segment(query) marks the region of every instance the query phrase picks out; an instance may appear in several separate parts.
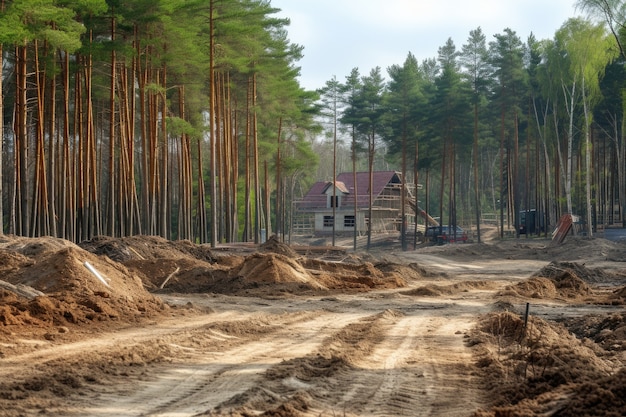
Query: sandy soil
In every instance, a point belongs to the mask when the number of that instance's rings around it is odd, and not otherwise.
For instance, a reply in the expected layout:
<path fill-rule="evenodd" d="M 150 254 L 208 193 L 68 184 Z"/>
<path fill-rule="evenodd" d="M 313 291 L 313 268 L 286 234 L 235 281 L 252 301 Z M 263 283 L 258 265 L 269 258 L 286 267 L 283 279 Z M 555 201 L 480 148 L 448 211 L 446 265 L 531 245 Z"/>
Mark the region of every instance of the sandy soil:
<path fill-rule="evenodd" d="M 0 416 L 257 416 L 617 416 L 626 414 L 626 313 L 626 246 L 597 238 L 589 240 L 570 237 L 559 247 L 544 239 L 492 240 L 481 243 L 421 247 L 404 253 L 393 239 L 383 239 L 368 253 L 354 253 L 341 247 L 329 248 L 284 245 L 272 239 L 260 247 L 237 245 L 215 249 L 186 242 L 169 242 L 156 237 L 100 238 L 77 245 L 54 238 L 29 239 L 0 236 Z"/>

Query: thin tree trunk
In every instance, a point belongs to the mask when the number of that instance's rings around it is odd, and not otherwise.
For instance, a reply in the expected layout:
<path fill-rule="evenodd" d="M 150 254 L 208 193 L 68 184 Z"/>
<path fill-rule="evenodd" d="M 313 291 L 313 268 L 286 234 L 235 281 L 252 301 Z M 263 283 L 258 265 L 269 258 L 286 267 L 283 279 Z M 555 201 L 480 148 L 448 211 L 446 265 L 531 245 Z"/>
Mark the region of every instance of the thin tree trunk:
<path fill-rule="evenodd" d="M 418 204 L 419 200 L 418 195 L 419 186 L 418 188 L 419 172 L 419 144 L 416 140 L 414 158 L 413 171 L 415 189 L 415 193 L 414 197 L 415 201 L 415 216 L 414 220 L 413 241 L 413 248 L 415 251 L 417 244 L 417 234 L 418 230 L 417 225 L 417 218 L 419 210 Z M 425 230 L 429 225 L 425 218 Z"/>
<path fill-rule="evenodd" d="M 251 235 L 250 231 L 251 227 L 251 172 L 250 164 L 251 152 L 252 120 L 252 81 L 250 77 L 248 77 L 246 99 L 246 113 L 245 146 L 245 183 L 244 190 L 245 194 L 244 199 L 244 226 L 242 240 L 245 242 L 249 241 Z"/>
<path fill-rule="evenodd" d="M 93 70 L 92 56 L 90 54 L 87 59 L 87 72 L 85 77 L 87 98 L 87 119 L 88 161 L 88 181 L 89 187 L 87 188 L 89 201 L 89 229 L 85 238 L 89 239 L 100 234 L 100 219 L 99 200 L 98 198 L 99 192 L 97 176 L 95 129 L 95 125 L 93 115 L 93 105 L 92 88 L 93 78 L 92 74 Z M 90 32 L 90 42 L 93 42 L 93 34 Z"/>
<path fill-rule="evenodd" d="M 58 161 L 58 152 L 54 152 L 59 148 L 55 144 L 58 144 L 58 136 L 56 130 L 57 117 L 56 114 L 56 69 L 54 67 L 50 74 L 48 109 L 48 141 L 49 139 L 48 152 L 49 158 L 47 175 L 48 193 L 48 223 L 51 236 L 58 236 L 57 221 L 56 222 L 57 214 L 56 205 L 57 185 L 58 177 L 57 173 Z M 55 54 L 53 51 L 50 57 L 56 67 Z"/>
<path fill-rule="evenodd" d="M 276 216 L 276 235 L 280 242 L 284 240 L 283 232 L 284 228 L 284 208 L 282 204 L 283 192 L 282 174 L 281 147 L 282 123 L 282 117 L 280 116 L 278 124 L 277 144 L 276 161 L 276 206 L 275 210 Z"/>
<path fill-rule="evenodd" d="M 116 52 L 114 47 L 111 52 L 110 93 L 110 105 L 109 112 L 110 116 L 109 131 L 109 157 L 108 170 L 109 168 L 108 183 L 107 222 L 107 232 L 109 236 L 116 236 L 115 219 L 115 213 L 117 206 L 115 199 L 115 194 L 116 172 L 115 168 L 116 120 L 115 115 L 116 79 Z M 115 32 L 116 24 L 115 17 L 111 18 L 111 42 L 115 44 Z M 119 205 L 121 208 L 121 200 Z M 122 217 L 119 218 L 121 222 Z"/>
<path fill-rule="evenodd" d="M 217 140 L 215 127 L 215 101 L 216 97 L 215 82 L 215 43 L 214 24 L 215 0 L 210 0 L 209 9 L 209 81 L 210 91 L 209 108 L 210 146 L 210 198 L 211 202 L 210 207 L 210 215 L 211 229 L 210 233 L 211 243 L 212 248 L 217 246 L 217 216 L 216 197 L 217 192 L 216 185 L 217 181 L 216 166 L 216 158 Z"/>
<path fill-rule="evenodd" d="M 478 177 L 479 173 L 478 166 L 478 104 L 474 102 L 474 126 L 473 149 L 473 158 L 474 180 L 474 194 L 475 214 L 477 237 L 477 242 L 481 244 L 481 234 L 480 230 L 481 218 L 480 195 L 479 188 L 479 181 Z"/>
<path fill-rule="evenodd" d="M 3 46 L 0 42 L 0 236 L 4 235 L 4 209 L 3 202 L 4 198 L 3 185 L 4 180 L 3 173 L 3 165 L 4 153 L 3 149 L 4 141 L 4 99 L 3 101 L 4 94 L 3 85 L 4 81 L 2 68 L 4 68 L 3 63 Z M 0 13 L 4 13 L 5 7 L 5 1 L 3 0 L 0 3 Z"/>
<path fill-rule="evenodd" d="M 252 90 L 253 110 L 252 114 L 253 120 L 252 129 L 253 127 L 253 172 L 255 203 L 254 212 L 254 242 L 259 244 L 259 240 L 261 213 L 261 208 L 262 210 L 260 187 L 259 174 L 258 136 L 256 100 L 257 94 L 257 78 L 255 72 L 252 77 L 253 81 Z"/>
<path fill-rule="evenodd" d="M 354 125 L 352 128 L 352 167 L 354 190 L 354 218 L 353 245 L 353 250 L 356 251 L 357 247 L 357 238 L 360 226 L 358 215 L 358 189 L 357 180 L 356 161 L 357 157 L 356 144 L 356 133 Z"/>
<path fill-rule="evenodd" d="M 170 218 L 169 214 L 171 211 L 169 193 L 168 175 L 169 169 L 169 144 L 167 130 L 167 99 L 164 93 L 160 100 L 161 110 L 161 135 L 162 139 L 160 164 L 161 168 L 160 177 L 160 196 L 159 207 L 160 211 L 159 228 L 159 233 L 162 238 L 170 239 L 169 229 L 170 231 L 168 219 Z M 167 86 L 167 69 L 164 63 L 161 73 L 160 85 L 164 90 Z"/>
<path fill-rule="evenodd" d="M 16 99 L 15 148 L 15 181 L 16 193 L 15 191 L 16 222 L 15 233 L 24 236 L 29 236 L 28 217 L 28 200 L 27 195 L 28 191 L 27 164 L 28 157 L 27 152 L 28 148 L 27 137 L 27 45 L 16 47 Z"/>
<path fill-rule="evenodd" d="M 585 122 L 585 129 L 584 133 L 585 137 L 585 193 L 586 197 L 587 237 L 590 238 L 593 236 L 592 209 L 591 198 L 591 155 L 592 151 L 591 138 L 591 119 L 590 112 L 588 107 L 585 89 L 585 79 L 583 76 L 582 83 L 582 97 Z"/>
<path fill-rule="evenodd" d="M 370 251 L 373 225 L 373 207 L 372 207 L 374 199 L 373 196 L 373 177 L 374 167 L 375 145 L 375 133 L 373 130 L 370 134 L 368 150 L 368 157 L 369 183 L 368 216 L 369 218 L 367 232 L 367 241 L 366 250 Z"/>

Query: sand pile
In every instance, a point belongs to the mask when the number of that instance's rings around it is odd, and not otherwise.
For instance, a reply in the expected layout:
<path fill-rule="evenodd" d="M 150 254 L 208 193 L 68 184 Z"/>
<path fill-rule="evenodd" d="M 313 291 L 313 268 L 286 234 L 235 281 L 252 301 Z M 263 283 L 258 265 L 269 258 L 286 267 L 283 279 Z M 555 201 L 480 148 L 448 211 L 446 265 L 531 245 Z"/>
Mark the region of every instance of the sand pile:
<path fill-rule="evenodd" d="M 463 282 L 447 285 L 441 285 L 431 284 L 418 287 L 412 290 L 403 292 L 404 295 L 415 296 L 436 297 L 446 295 L 451 295 L 474 290 L 486 290 L 495 288 L 497 284 L 487 281 L 463 281 Z"/>
<path fill-rule="evenodd" d="M 306 258 L 301 260 L 302 266 L 327 288 L 338 290 L 364 290 L 378 288 L 397 288 L 406 286 L 406 279 L 415 278 L 419 278 L 419 272 L 410 267 L 385 262 L 376 264 L 369 262 L 354 263 L 332 262 L 315 259 L 310 259 Z"/>
<path fill-rule="evenodd" d="M 204 292 L 245 295 L 268 296 L 349 290 L 360 291 L 378 288 L 395 288 L 407 285 L 404 277 L 416 277 L 420 274 L 409 267 L 386 263 L 377 265 L 367 262 L 356 264 L 348 264 L 304 258 L 296 258 L 269 251 L 263 251 L 244 257 L 230 257 L 225 261 L 219 261 L 213 264 L 181 260 L 162 261 L 151 263 L 141 262 L 142 271 L 136 273 L 158 277 L 153 279 L 146 278 L 151 286 L 155 289 L 167 281 L 158 291 L 187 293 Z M 138 266 L 137 261 L 124 263 L 131 268 Z"/>
<path fill-rule="evenodd" d="M 288 245 L 280 241 L 276 235 L 272 235 L 269 239 L 260 246 L 260 250 L 264 252 L 276 253 L 282 255 L 293 258 L 297 258 L 298 256 L 295 250 Z"/>
<path fill-rule="evenodd" d="M 590 269 L 581 264 L 566 262 L 552 262 L 543 268 L 528 279 L 514 285 L 508 286 L 497 295 L 502 296 L 507 296 L 540 299 L 555 299 L 584 300 L 592 296 L 592 290 L 588 283 L 609 282 L 614 279 L 611 275 L 600 269 Z"/>
<path fill-rule="evenodd" d="M 152 236 L 138 235 L 128 237 L 116 238 L 105 236 L 99 236 L 87 241 L 81 242 L 80 247 L 92 253 L 99 255 L 105 255 L 117 262 L 126 262 L 132 260 L 146 260 L 177 259 L 181 258 L 196 259 L 211 262 L 215 259 L 209 245 L 201 245 L 195 244 L 187 240 L 170 241 L 158 236 Z"/>
<path fill-rule="evenodd" d="M 626 313 L 622 312 L 608 315 L 601 315 L 595 314 L 565 319 L 561 321 L 566 327 L 580 339 L 586 338 L 591 340 L 607 351 L 613 351 L 617 352 L 626 351 Z"/>
<path fill-rule="evenodd" d="M 39 291 L 42 295 L 34 297 L 25 297 L 21 294 L 8 290 L 6 286 L 0 294 L 2 305 L 0 312 L 0 323 L 6 325 L 62 326 L 73 324 L 113 320 L 131 321 L 161 311 L 165 308 L 162 302 L 147 292 L 139 278 L 131 273 L 123 266 L 107 258 L 92 254 L 65 240 L 47 237 L 33 239 L 14 237 L 4 237 L 0 245 L 0 258 L 4 261 L 0 265 L 0 272 L 4 280 L 10 284 Z"/>
<path fill-rule="evenodd" d="M 507 312 L 487 314 L 468 338 L 468 343 L 475 351 L 476 363 L 492 404 L 489 409 L 477 411 L 473 416 L 520 416 L 543 415 L 576 416 L 592 415 L 597 416 L 613 416 L 616 410 L 624 410 L 626 406 L 626 382 L 624 370 L 615 370 L 611 363 L 598 356 L 599 351 L 596 347 L 576 338 L 559 325 L 549 323 L 532 316 L 525 328 L 523 318 Z"/>

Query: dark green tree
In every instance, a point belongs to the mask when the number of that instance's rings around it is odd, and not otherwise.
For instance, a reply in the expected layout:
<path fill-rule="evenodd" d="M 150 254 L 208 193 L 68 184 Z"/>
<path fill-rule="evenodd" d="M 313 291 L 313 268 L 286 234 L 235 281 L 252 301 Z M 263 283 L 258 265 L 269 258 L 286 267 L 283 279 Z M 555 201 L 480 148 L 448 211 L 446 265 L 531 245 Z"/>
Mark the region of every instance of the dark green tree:
<path fill-rule="evenodd" d="M 401 228 L 400 233 L 402 250 L 407 250 L 407 221 L 406 208 L 408 204 L 406 200 L 408 191 L 407 180 L 407 158 L 412 151 L 415 160 L 418 137 L 418 133 L 424 116 L 425 100 L 421 90 L 421 76 L 418 63 L 415 57 L 410 52 L 403 65 L 394 65 L 388 68 L 390 79 L 385 99 L 385 105 L 387 113 L 387 122 L 388 129 L 384 131 L 384 137 L 389 144 L 392 153 L 400 154 L 402 178 L 404 188 L 401 195 Z M 415 207 L 417 212 L 417 201 Z"/>
<path fill-rule="evenodd" d="M 494 77 L 497 81 L 497 85 L 494 90 L 494 102 L 498 105 L 500 116 L 500 210 L 500 236 L 504 236 L 504 208 L 507 207 L 507 219 L 513 218 L 513 223 L 517 234 L 519 234 L 519 213 L 520 199 L 518 179 L 519 143 L 519 122 L 521 105 L 526 89 L 526 78 L 523 64 L 524 50 L 522 41 L 513 30 L 506 28 L 503 33 L 494 35 L 495 40 L 489 43 L 490 60 L 494 70 Z"/>
<path fill-rule="evenodd" d="M 467 43 L 463 45 L 460 60 L 464 70 L 464 75 L 471 86 L 471 100 L 473 108 L 473 146 L 472 150 L 473 160 L 474 194 L 474 205 L 477 234 L 477 239 L 480 244 L 481 240 L 481 234 L 480 230 L 481 218 L 481 191 L 479 187 L 479 136 L 480 110 L 485 106 L 491 80 L 490 76 L 491 70 L 485 36 L 480 27 L 471 31 Z"/>

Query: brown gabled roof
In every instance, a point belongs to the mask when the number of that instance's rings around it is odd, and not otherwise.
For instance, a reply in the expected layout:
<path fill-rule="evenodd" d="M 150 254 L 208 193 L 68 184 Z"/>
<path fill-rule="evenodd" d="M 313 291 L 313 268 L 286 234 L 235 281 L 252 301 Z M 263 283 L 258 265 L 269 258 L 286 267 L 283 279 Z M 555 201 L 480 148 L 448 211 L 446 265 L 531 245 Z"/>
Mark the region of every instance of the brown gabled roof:
<path fill-rule="evenodd" d="M 356 172 L 356 190 L 353 173 L 349 172 L 339 174 L 336 179 L 337 186 L 341 183 L 343 184 L 347 193 L 342 196 L 342 206 L 354 206 L 355 202 L 355 194 L 357 197 L 357 208 L 366 208 L 369 204 L 369 172 Z M 297 206 L 301 209 L 315 209 L 327 207 L 327 197 L 325 192 L 332 183 L 332 181 L 321 181 L 314 184 Z M 375 201 L 382 192 L 387 184 L 391 183 L 398 184 L 402 182 L 399 175 L 396 171 L 377 171 L 373 173 L 373 197 Z"/>

